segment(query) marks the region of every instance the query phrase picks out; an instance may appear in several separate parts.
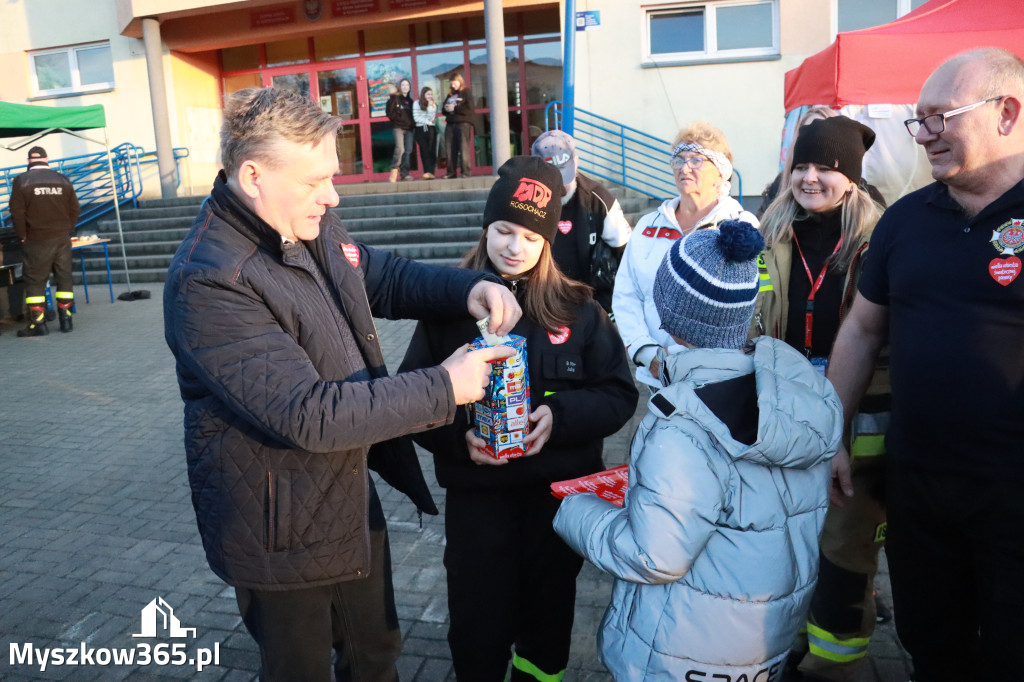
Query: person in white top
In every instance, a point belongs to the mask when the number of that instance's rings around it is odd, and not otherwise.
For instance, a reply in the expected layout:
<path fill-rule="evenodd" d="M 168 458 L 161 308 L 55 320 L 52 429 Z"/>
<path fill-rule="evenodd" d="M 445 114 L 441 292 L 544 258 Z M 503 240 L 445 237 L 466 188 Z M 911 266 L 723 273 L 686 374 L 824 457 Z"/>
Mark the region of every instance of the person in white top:
<path fill-rule="evenodd" d="M 437 138 L 436 119 L 437 109 L 432 88 L 425 87 L 421 89 L 420 97 L 412 103 L 412 112 L 415 126 L 414 131 L 416 144 L 418 148 L 424 171 L 422 179 L 433 179 L 436 167 L 437 153 Z"/>
<path fill-rule="evenodd" d="M 666 253 L 675 241 L 694 230 L 716 226 L 724 220 L 742 220 L 758 227 L 757 218 L 729 195 L 732 172 L 732 154 L 724 134 L 706 121 L 696 121 L 683 128 L 675 138 L 671 166 L 679 196 L 665 201 L 657 210 L 642 217 L 634 228 L 615 278 L 612 306 L 617 324 L 629 355 L 638 366 L 637 379 L 657 389 L 661 387 L 656 353 L 659 347 L 671 345 L 671 338 L 661 327 L 661 321 L 652 298 L 654 277 Z"/>

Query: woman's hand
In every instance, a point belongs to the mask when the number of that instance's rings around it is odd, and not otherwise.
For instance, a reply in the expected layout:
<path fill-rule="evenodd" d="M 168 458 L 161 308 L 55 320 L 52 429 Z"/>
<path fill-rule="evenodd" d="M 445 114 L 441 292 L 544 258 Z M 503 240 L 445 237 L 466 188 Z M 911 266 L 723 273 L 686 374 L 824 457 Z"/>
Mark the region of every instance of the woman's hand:
<path fill-rule="evenodd" d="M 472 428 L 466 432 L 465 436 L 471 460 L 478 465 L 492 465 L 499 466 L 508 464 L 509 460 L 499 460 L 489 455 L 486 450 L 487 445 L 486 441 L 478 437 Z"/>
<path fill-rule="evenodd" d="M 523 444 L 526 449 L 525 456 L 531 456 L 539 453 L 550 438 L 553 424 L 553 415 L 550 407 L 546 405 L 542 405 L 531 413 L 529 419 L 532 424 L 530 434 L 524 439 Z"/>

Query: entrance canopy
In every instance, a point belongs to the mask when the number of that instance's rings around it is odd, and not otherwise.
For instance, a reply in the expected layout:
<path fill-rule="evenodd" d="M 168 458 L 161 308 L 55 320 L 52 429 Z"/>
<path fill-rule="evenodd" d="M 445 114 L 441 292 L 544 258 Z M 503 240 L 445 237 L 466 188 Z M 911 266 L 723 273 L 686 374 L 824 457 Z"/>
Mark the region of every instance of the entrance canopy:
<path fill-rule="evenodd" d="M 48 130 L 59 129 L 74 131 L 101 128 L 105 128 L 106 124 L 104 107 L 100 105 L 70 107 L 56 107 L 28 105 L 0 102 L 0 138 L 31 136 Z"/>
<path fill-rule="evenodd" d="M 838 34 L 832 45 L 805 60 L 801 66 L 786 73 L 784 102 L 786 113 L 805 105 L 827 105 L 837 108 L 852 104 L 895 103 L 916 103 L 925 78 L 943 61 L 953 55 L 973 48 L 989 46 L 1002 47 L 1019 54 L 1024 42 L 1024 15 L 1021 0 L 931 0 L 897 21 L 877 27 Z"/>

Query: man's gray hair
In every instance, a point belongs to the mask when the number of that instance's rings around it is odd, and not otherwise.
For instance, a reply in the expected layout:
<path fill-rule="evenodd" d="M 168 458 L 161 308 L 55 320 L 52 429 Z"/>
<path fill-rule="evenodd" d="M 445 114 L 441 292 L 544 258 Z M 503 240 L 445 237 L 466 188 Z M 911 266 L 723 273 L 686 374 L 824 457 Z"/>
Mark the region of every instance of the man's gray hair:
<path fill-rule="evenodd" d="M 960 53 L 945 61 L 943 66 L 954 66 L 958 68 L 973 62 L 983 62 L 987 69 L 978 85 L 977 96 L 982 99 L 1004 96 L 1013 96 L 1019 99 L 1024 99 L 1024 60 L 1009 50 L 995 47 L 983 47 Z"/>
<path fill-rule="evenodd" d="M 226 99 L 220 144 L 222 165 L 229 178 L 233 176 L 244 161 L 252 159 L 273 166 L 281 160 L 277 145 L 282 141 L 314 145 L 327 135 L 336 134 L 342 119 L 323 112 L 317 104 L 292 91 L 272 88 L 247 88 L 232 94 Z"/>

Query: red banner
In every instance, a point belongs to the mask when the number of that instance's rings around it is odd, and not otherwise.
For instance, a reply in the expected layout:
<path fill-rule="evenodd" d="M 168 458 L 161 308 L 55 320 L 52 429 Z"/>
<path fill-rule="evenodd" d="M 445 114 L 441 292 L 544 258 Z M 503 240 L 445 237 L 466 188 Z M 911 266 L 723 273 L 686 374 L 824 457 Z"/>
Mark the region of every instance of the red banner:
<path fill-rule="evenodd" d="M 389 9 L 409 9 L 422 7 L 439 5 L 439 0 L 389 0 Z"/>
<path fill-rule="evenodd" d="M 251 28 L 257 28 L 294 23 L 296 20 L 295 8 L 292 6 L 267 9 L 255 10 L 251 13 Z"/>

